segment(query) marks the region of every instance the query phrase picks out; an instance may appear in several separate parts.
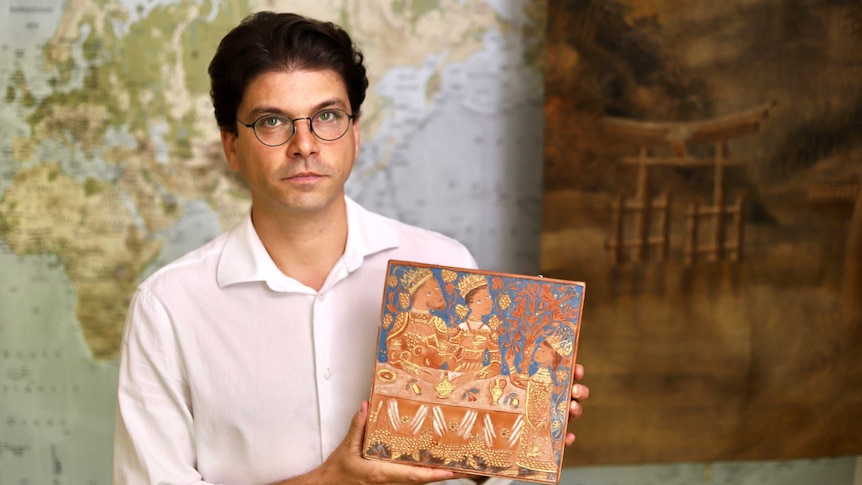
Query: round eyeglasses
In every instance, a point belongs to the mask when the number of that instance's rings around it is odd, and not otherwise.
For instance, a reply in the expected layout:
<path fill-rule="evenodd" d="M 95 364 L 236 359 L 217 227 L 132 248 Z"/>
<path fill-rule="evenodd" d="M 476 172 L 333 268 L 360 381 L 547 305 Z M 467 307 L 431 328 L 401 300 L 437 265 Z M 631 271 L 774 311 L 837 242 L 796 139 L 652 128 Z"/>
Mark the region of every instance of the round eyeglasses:
<path fill-rule="evenodd" d="M 260 117 L 250 124 L 237 119 L 240 124 L 248 128 L 252 128 L 256 137 L 262 144 L 273 147 L 285 144 L 296 132 L 296 121 L 308 120 L 310 132 L 323 141 L 334 141 L 339 139 L 347 133 L 350 123 L 354 116 L 341 109 L 324 109 L 309 117 L 302 117 L 293 119 L 277 114 L 267 114 Z"/>

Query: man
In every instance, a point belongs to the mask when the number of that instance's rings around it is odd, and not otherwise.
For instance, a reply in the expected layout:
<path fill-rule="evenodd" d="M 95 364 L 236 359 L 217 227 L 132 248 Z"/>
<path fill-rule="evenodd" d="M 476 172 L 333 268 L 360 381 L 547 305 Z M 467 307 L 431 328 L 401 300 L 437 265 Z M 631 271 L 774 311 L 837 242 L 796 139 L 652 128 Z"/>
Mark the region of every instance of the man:
<path fill-rule="evenodd" d="M 362 54 L 354 49 L 349 35 L 336 26 L 290 14 L 258 13 L 245 20 L 222 40 L 209 68 L 213 104 L 228 165 L 243 175 L 251 191 L 251 214 L 235 228 L 156 272 L 141 284 L 130 305 L 121 355 L 115 440 L 114 482 L 134 484 L 279 483 L 289 484 L 426 483 L 454 478 L 453 472 L 362 459 L 360 449 L 375 353 L 381 291 L 389 258 L 468 267 L 476 266 L 469 251 L 452 239 L 370 213 L 345 196 L 344 186 L 360 148 L 360 110 L 367 84 Z M 586 398 L 589 390 L 576 384 L 572 398 Z M 578 402 L 572 401 L 572 416 L 580 414 Z"/>
<path fill-rule="evenodd" d="M 419 268 L 408 272 L 401 278 L 410 301 L 407 311 L 399 313 L 386 339 L 389 363 L 415 376 L 420 376 L 422 368 L 442 368 L 448 357 L 448 328 L 442 318 L 433 314 L 430 310 L 441 310 L 445 308 L 445 300 L 439 283 L 428 268 Z"/>

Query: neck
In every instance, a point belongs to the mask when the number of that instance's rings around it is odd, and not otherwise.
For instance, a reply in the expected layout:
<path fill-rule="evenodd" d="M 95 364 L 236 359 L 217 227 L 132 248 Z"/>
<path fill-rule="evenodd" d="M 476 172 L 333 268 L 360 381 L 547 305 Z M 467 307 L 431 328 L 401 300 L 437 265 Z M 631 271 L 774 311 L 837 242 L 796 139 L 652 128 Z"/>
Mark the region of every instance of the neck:
<path fill-rule="evenodd" d="M 278 268 L 286 275 L 315 290 L 320 290 L 332 268 L 343 254 L 346 245 L 348 228 L 347 223 L 346 204 L 343 198 L 338 203 L 315 212 L 272 213 L 253 206 L 252 218 L 255 229 L 264 246 Z"/>

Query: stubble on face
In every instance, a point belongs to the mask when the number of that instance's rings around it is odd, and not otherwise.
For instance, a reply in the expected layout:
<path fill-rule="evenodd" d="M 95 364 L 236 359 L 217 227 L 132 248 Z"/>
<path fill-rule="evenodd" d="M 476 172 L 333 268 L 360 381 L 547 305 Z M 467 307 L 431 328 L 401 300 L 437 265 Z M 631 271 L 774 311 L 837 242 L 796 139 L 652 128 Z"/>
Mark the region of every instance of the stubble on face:
<path fill-rule="evenodd" d="M 239 135 L 221 134 L 230 167 L 241 173 L 252 191 L 252 202 L 255 214 L 313 215 L 325 213 L 327 209 L 343 206 L 344 187 L 358 153 L 359 143 L 359 128 L 356 120 L 350 123 L 347 133 L 340 140 L 324 141 L 311 134 L 307 120 L 298 120 L 294 134 L 285 144 L 275 147 L 266 146 L 257 140 L 252 129 L 238 125 Z M 344 83 L 335 71 L 317 71 L 295 70 L 262 73 L 248 85 L 238 111 L 238 119 L 245 123 L 253 123 L 262 116 L 277 114 L 293 119 L 312 116 L 324 108 L 338 108 L 350 112 L 349 101 Z"/>

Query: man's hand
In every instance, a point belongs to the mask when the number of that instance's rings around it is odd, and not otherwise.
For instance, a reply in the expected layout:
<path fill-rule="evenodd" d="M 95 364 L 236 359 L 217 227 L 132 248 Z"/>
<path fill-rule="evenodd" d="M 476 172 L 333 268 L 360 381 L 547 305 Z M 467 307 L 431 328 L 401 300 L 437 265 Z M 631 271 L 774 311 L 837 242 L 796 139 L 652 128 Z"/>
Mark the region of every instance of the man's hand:
<path fill-rule="evenodd" d="M 589 388 L 584 385 L 575 383 L 572 387 L 571 395 L 572 399 L 570 403 L 570 415 L 573 420 L 579 418 L 583 411 L 583 409 L 580 403 L 589 397 Z M 581 364 L 576 364 L 574 377 L 575 381 L 581 380 L 584 376 L 584 368 Z M 575 440 L 575 435 L 572 433 L 567 433 L 565 439 L 566 446 L 571 445 Z"/>
<path fill-rule="evenodd" d="M 394 485 L 398 484 L 411 485 L 423 484 L 455 478 L 456 474 L 448 470 L 406 465 L 382 461 L 365 459 L 361 455 L 363 436 L 368 408 L 368 401 L 363 401 L 360 409 L 354 416 L 346 437 L 321 466 L 314 473 L 317 480 L 313 483 L 332 484 L 381 484 Z"/>

